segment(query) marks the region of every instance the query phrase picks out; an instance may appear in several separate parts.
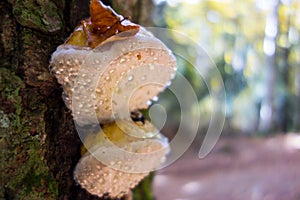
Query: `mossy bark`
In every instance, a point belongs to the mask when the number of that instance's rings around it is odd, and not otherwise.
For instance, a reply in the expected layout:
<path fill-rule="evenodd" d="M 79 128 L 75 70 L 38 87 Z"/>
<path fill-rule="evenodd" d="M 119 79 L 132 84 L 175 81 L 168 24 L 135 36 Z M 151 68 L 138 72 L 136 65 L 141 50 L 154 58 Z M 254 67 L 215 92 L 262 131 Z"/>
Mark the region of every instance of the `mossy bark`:
<path fill-rule="evenodd" d="M 73 181 L 73 170 L 80 157 L 81 142 L 77 135 L 70 112 L 65 106 L 61 98 L 62 90 L 56 80 L 49 72 L 48 67 L 50 56 L 57 46 L 63 42 L 81 19 L 89 15 L 89 0 L 1 0 L 0 5 L 1 13 L 0 34 L 0 116 L 0 199 L 83 199 L 88 200 L 101 198 L 90 195 Z M 126 16 L 131 16 L 135 22 L 139 22 L 145 25 L 149 22 L 148 18 L 149 12 L 145 12 L 146 4 L 150 5 L 152 0 L 137 0 L 135 1 L 113 1 L 113 7 Z M 149 193 L 149 183 L 142 185 L 136 194 Z M 109 0 L 104 3 L 111 3 Z"/>

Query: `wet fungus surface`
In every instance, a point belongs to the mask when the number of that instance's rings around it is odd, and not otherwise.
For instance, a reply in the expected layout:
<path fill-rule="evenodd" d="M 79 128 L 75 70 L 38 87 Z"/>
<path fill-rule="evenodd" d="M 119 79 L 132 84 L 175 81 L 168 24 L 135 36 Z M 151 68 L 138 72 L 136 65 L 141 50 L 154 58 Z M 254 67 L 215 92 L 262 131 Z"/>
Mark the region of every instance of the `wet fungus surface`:
<path fill-rule="evenodd" d="M 163 43 L 144 28 L 131 22 L 97 0 L 92 0 L 90 6 L 91 17 L 81 21 L 74 31 L 64 44 L 60 45 L 52 55 L 50 63 L 50 70 L 62 86 L 63 90 L 63 98 L 66 105 L 72 112 L 74 121 L 80 126 L 101 124 L 101 129 L 95 133 L 89 133 L 83 142 L 87 150 L 78 163 L 74 172 L 74 177 L 77 182 L 90 193 L 100 196 L 121 197 L 138 184 L 138 182 L 163 163 L 169 150 L 168 141 L 151 123 L 140 116 L 132 117 L 136 110 L 149 108 L 149 100 L 155 100 L 160 92 L 169 86 L 176 73 L 176 60 L 172 53 Z"/>
<path fill-rule="evenodd" d="M 153 129 L 156 133 L 154 137 L 143 139 L 127 135 L 123 130 L 131 130 L 140 132 L 137 128 L 133 128 L 131 122 L 121 120 L 119 123 L 122 123 L 121 127 L 115 122 L 104 125 L 99 133 L 88 135 L 84 143 L 86 147 L 90 149 L 79 161 L 74 172 L 74 177 L 77 182 L 91 193 L 99 196 L 103 196 L 107 193 L 112 197 L 121 197 L 129 192 L 130 189 L 135 187 L 139 182 L 166 159 L 166 155 L 169 150 L 168 139 L 161 134 L 149 123 L 142 134 L 153 133 Z M 112 146 L 111 142 L 115 143 Z"/>

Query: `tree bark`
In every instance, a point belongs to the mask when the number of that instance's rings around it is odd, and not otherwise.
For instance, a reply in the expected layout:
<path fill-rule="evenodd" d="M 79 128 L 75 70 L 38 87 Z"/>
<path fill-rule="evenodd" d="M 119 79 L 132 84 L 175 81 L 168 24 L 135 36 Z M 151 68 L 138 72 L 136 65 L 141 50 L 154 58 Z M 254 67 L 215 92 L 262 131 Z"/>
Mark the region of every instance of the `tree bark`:
<path fill-rule="evenodd" d="M 1 0 L 0 4 L 1 14 L 0 28 L 1 33 L 0 50 L 1 55 L 0 62 L 0 147 L 1 151 L 0 158 L 0 199 L 80 199 L 91 200 L 100 198 L 91 195 L 74 182 L 73 175 L 73 170 L 80 157 L 81 142 L 76 132 L 71 114 L 64 104 L 61 97 L 62 89 L 53 76 L 49 73 L 48 66 L 51 55 L 59 44 L 63 43 L 70 33 L 81 19 L 89 16 L 89 0 Z M 112 1 L 118 12 L 126 16 L 131 16 L 134 22 L 145 24 L 149 23 L 149 14 L 145 10 L 151 8 L 151 1 L 135 0 L 131 1 Z M 148 192 L 149 188 L 141 188 L 136 191 Z M 103 3 L 111 3 L 109 0 Z"/>

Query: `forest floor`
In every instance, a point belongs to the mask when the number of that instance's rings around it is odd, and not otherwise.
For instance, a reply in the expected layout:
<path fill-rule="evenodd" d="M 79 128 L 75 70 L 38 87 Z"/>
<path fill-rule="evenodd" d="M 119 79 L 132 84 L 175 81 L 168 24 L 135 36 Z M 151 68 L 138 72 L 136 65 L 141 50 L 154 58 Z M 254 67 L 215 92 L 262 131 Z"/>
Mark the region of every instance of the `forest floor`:
<path fill-rule="evenodd" d="M 233 137 L 224 137 L 220 139 L 212 152 L 205 158 L 200 160 L 197 155 L 199 149 L 191 148 L 179 159 L 171 165 L 157 172 L 154 181 L 153 188 L 156 200 L 300 200 L 300 136 L 289 134 L 274 136 L 269 138 Z"/>

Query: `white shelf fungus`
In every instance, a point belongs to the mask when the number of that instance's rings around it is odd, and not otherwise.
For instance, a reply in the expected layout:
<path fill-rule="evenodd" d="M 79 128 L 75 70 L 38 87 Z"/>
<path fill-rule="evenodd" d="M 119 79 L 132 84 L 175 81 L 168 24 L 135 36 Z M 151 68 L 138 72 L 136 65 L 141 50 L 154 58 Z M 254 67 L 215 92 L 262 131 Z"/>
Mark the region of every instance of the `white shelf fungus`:
<path fill-rule="evenodd" d="M 59 46 L 52 56 L 51 61 L 52 70 L 59 83 L 62 85 L 64 92 L 64 100 L 68 108 L 72 109 L 74 118 L 78 124 L 83 125 L 94 123 L 103 123 L 111 121 L 115 118 L 114 113 L 127 112 L 139 109 L 144 109 L 148 107 L 147 101 L 156 97 L 167 85 L 174 76 L 176 64 L 175 58 L 167 47 L 150 33 L 142 28 L 135 36 L 122 40 L 118 40 L 114 41 L 112 36 L 112 42 L 107 42 L 92 49 L 88 47 L 79 47 L 75 48 L 71 45 L 63 45 Z"/>
<path fill-rule="evenodd" d="M 74 177 L 77 182 L 90 193 L 98 196 L 121 197 L 126 194 L 146 176 L 164 162 L 169 149 L 168 140 L 149 122 L 143 118 L 138 122 L 139 116 L 132 121 L 131 114 L 140 109 L 147 109 L 152 100 L 157 102 L 159 93 L 169 86 L 176 73 L 176 61 L 170 50 L 158 39 L 145 29 L 114 12 L 111 8 L 104 5 L 98 0 L 91 0 L 90 9 L 91 17 L 80 22 L 66 42 L 58 47 L 52 55 L 49 68 L 63 88 L 63 98 L 66 105 L 72 112 L 73 117 L 79 126 L 101 124 L 103 129 L 97 134 L 89 134 L 84 143 L 87 151 L 79 161 L 74 172 Z"/>
<path fill-rule="evenodd" d="M 149 124 L 143 128 L 142 134 L 147 134 L 147 130 L 151 133 L 156 132 L 155 136 L 151 138 L 139 138 L 131 136 L 126 132 L 133 128 L 132 131 L 140 132 L 138 127 L 134 128 L 130 122 L 126 121 L 120 121 L 104 125 L 100 133 L 88 135 L 85 141 L 85 145 L 89 150 L 79 161 L 74 172 L 75 180 L 84 188 L 92 194 L 102 196 L 106 194 L 113 198 L 120 197 L 128 193 L 130 189 L 134 187 L 145 177 L 152 171 L 158 167 L 165 159 L 169 149 L 167 138 L 160 134 L 154 127 Z M 124 130 L 118 126 L 120 122 Z"/>

